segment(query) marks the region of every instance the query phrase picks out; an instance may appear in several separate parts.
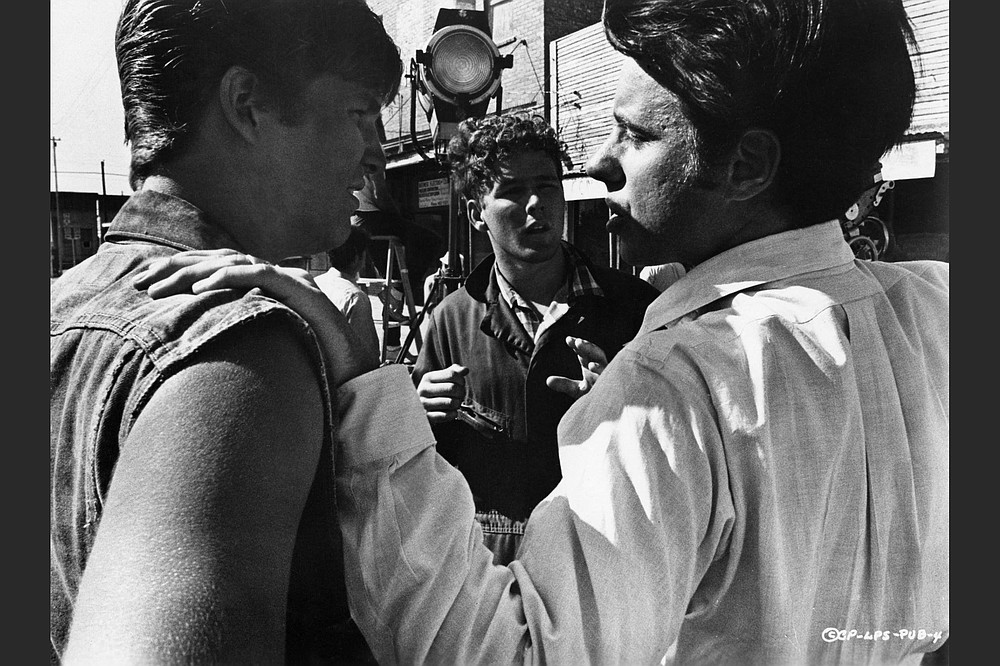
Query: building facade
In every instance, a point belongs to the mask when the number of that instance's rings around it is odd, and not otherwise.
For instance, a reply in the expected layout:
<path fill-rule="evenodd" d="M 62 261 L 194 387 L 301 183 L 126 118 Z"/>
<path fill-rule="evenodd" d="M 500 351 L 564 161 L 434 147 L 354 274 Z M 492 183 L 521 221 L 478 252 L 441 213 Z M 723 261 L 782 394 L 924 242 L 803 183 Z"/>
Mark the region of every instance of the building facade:
<path fill-rule="evenodd" d="M 50 192 L 50 277 L 56 277 L 65 270 L 74 266 L 95 253 L 110 222 L 128 199 L 127 195 L 107 195 L 88 192 Z"/>
<path fill-rule="evenodd" d="M 406 218 L 447 238 L 450 230 L 460 235 L 456 246 L 466 257 L 467 269 L 491 251 L 485 235 L 470 232 L 468 224 L 450 216 L 448 176 L 444 161 L 436 158 L 428 101 L 414 92 L 416 52 L 425 49 L 432 35 L 440 9 L 463 9 L 485 13 L 489 20 L 492 38 L 503 56 L 512 55 L 512 67 L 503 71 L 499 93 L 490 101 L 487 113 L 518 111 L 538 114 L 550 118 L 557 94 L 548 84 L 552 80 L 550 48 L 555 41 L 584 27 L 599 22 L 603 0 L 457 0 L 441 2 L 426 0 L 369 0 L 369 6 L 380 15 L 387 30 L 399 46 L 404 68 L 404 77 L 397 99 L 382 112 L 385 139 L 383 144 L 387 157 L 386 180 L 392 196 Z"/>
<path fill-rule="evenodd" d="M 399 46 L 405 73 L 398 96 L 382 111 L 383 145 L 387 158 L 386 180 L 389 192 L 405 218 L 446 238 L 454 232 L 467 269 L 491 251 L 486 237 L 471 231 L 450 204 L 447 170 L 435 146 L 428 99 L 413 91 L 418 75 L 416 53 L 428 47 L 440 9 L 466 9 L 487 15 L 492 37 L 502 56 L 512 56 L 512 67 L 503 71 L 499 92 L 490 102 L 487 113 L 519 111 L 541 114 L 549 119 L 569 146 L 573 167 L 564 177 L 567 211 L 566 236 L 600 263 L 621 268 L 613 240 L 604 229 L 608 211 L 603 202 L 604 186 L 583 173 L 586 158 L 601 144 L 610 126 L 612 101 L 622 57 L 607 44 L 600 24 L 601 0 L 367 0 Z M 905 143 L 882 159 L 883 177 L 893 185 L 880 196 L 877 213 L 890 236 L 879 255 L 888 260 L 928 257 L 947 260 L 949 228 L 949 0 L 903 0 L 918 37 L 918 53 L 914 58 L 918 79 L 918 94 L 912 122 Z M 90 255 L 101 241 L 102 231 L 126 197 L 65 192 L 51 200 L 50 231 L 53 276 Z M 301 264 L 318 272 L 326 269 L 325 255 L 316 255 Z"/>

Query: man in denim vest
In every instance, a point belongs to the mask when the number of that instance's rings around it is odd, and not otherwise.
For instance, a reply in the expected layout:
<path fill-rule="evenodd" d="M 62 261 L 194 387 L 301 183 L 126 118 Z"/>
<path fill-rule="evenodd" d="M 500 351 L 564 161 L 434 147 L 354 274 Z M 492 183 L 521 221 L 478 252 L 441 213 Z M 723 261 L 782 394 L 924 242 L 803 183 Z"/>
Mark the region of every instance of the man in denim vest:
<path fill-rule="evenodd" d="M 240 1 L 127 0 L 117 25 L 116 42 L 134 194 L 115 218 L 97 255 L 66 272 L 51 289 L 51 575 L 50 637 L 52 661 L 231 663 L 366 661 L 371 653 L 351 623 L 344 590 L 340 535 L 333 503 L 330 390 L 358 371 L 350 354 L 333 366 L 321 354 L 316 335 L 351 336 L 342 317 L 319 332 L 288 308 L 255 292 L 225 290 L 153 300 L 133 282 L 151 262 L 187 250 L 234 248 L 233 257 L 255 256 L 269 262 L 327 250 L 345 241 L 363 178 L 381 163 L 375 119 L 399 86 L 402 69 L 397 47 L 363 1 L 247 0 Z"/>

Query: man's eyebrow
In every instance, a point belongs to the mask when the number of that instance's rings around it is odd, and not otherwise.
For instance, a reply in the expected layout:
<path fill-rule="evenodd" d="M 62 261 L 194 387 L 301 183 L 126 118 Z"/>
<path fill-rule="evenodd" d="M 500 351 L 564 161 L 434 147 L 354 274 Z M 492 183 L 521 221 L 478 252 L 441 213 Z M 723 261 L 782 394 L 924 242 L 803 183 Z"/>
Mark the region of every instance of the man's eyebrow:
<path fill-rule="evenodd" d="M 631 118 L 617 111 L 613 112 L 613 117 L 617 124 L 641 131 L 646 129 L 643 126 Z"/>

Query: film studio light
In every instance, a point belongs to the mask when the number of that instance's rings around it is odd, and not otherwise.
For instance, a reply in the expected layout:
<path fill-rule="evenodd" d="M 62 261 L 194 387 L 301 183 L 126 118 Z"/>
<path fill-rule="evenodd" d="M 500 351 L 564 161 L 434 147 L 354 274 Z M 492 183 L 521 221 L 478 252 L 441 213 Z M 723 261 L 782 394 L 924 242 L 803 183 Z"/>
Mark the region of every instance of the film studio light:
<path fill-rule="evenodd" d="M 496 97 L 498 110 L 500 105 L 501 75 L 503 69 L 513 67 L 512 55 L 501 56 L 497 45 L 493 42 L 486 11 L 440 9 L 432 36 L 424 50 L 417 50 L 415 60 L 420 65 L 418 86 L 423 94 L 431 100 L 432 109 L 428 119 L 431 123 L 435 143 L 446 142 L 454 133 L 458 123 L 465 118 L 485 116 L 491 98 Z"/>

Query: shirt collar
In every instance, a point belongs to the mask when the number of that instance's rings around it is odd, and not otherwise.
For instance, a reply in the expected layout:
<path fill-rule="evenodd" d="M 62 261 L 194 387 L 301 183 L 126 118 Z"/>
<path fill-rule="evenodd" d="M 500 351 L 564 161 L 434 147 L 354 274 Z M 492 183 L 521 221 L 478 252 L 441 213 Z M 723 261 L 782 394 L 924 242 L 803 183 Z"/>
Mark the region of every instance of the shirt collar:
<path fill-rule="evenodd" d="M 120 241 L 137 240 L 162 244 L 181 250 L 229 248 L 242 251 L 241 246 L 225 231 L 209 222 L 204 212 L 190 203 L 178 197 L 150 190 L 140 190 L 130 196 L 112 222 L 105 237 L 106 241 Z"/>
<path fill-rule="evenodd" d="M 639 335 L 668 325 L 680 318 L 690 314 L 717 300 L 757 286 L 803 274 L 832 268 L 853 262 L 854 256 L 845 240 L 838 219 L 807 227 L 769 235 L 729 249 L 695 266 L 684 276 L 665 290 L 647 309 Z"/>
<path fill-rule="evenodd" d="M 568 273 L 567 280 L 557 293 L 555 299 L 569 303 L 580 297 L 589 295 L 603 296 L 603 292 L 588 267 L 586 259 L 577 249 L 563 240 L 561 245 L 567 260 Z M 527 300 L 520 296 L 513 287 L 501 273 L 495 261 L 493 267 L 502 297 L 510 305 L 516 303 L 527 304 Z"/>

